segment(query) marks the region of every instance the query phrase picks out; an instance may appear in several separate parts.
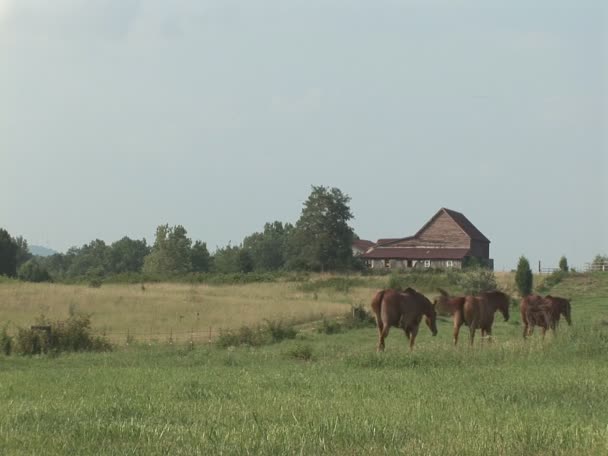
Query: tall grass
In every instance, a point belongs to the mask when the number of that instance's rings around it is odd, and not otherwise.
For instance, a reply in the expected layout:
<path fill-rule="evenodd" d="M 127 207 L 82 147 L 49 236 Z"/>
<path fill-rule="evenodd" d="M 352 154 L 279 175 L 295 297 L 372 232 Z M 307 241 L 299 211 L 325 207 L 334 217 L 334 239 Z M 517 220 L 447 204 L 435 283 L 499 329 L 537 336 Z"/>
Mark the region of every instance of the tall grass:
<path fill-rule="evenodd" d="M 7 358 L 3 363 L 0 397 L 0 453 L 5 454 L 319 454 L 366 454 L 375 453 L 427 455 L 547 454 L 556 455 L 604 455 L 608 445 L 608 393 L 605 331 L 588 325 L 563 330 L 558 336 L 526 341 L 501 337 L 483 348 L 451 347 L 448 337 L 439 339 L 423 333 L 416 351 L 409 353 L 402 335 L 391 334 L 392 343 L 383 355 L 373 352 L 375 332 L 372 327 L 329 336 L 312 333 L 305 338 L 257 348 L 243 347 L 227 351 L 211 347 L 188 350 L 175 346 L 141 347 L 109 354 L 75 355 L 54 359 Z"/>

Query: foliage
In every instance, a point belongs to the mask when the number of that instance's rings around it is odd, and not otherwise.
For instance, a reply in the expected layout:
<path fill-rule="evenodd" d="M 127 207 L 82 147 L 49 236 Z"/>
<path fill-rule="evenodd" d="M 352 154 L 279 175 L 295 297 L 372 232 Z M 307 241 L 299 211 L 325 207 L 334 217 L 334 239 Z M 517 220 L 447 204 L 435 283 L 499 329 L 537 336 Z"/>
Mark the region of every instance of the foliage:
<path fill-rule="evenodd" d="M 496 290 L 497 286 L 496 278 L 494 272 L 488 269 L 482 268 L 479 268 L 471 270 L 455 275 L 455 285 L 468 295 L 476 295 L 484 292 Z"/>
<path fill-rule="evenodd" d="M 337 320 L 324 318 L 321 323 L 321 326 L 316 329 L 318 333 L 330 335 L 339 333 L 343 331 L 343 327 Z"/>
<path fill-rule="evenodd" d="M 72 314 L 66 320 L 53 322 L 42 316 L 36 321 L 36 326 L 50 326 L 50 331 L 35 329 L 18 328 L 14 352 L 24 355 L 31 355 L 49 353 L 91 351 L 107 351 L 111 349 L 110 345 L 105 339 L 91 335 L 91 321 L 89 315 L 79 314 Z"/>
<path fill-rule="evenodd" d="M 217 347 L 224 348 L 235 346 L 245 345 L 254 346 L 258 346 L 276 343 L 286 339 L 292 339 L 296 337 L 297 331 L 292 327 L 286 325 L 280 321 L 275 321 L 265 320 L 263 325 L 256 326 L 252 327 L 248 326 L 243 326 L 236 330 L 223 330 L 215 341 Z"/>
<path fill-rule="evenodd" d="M 0 352 L 7 356 L 11 355 L 13 345 L 13 341 L 12 337 L 8 333 L 8 325 L 5 325 L 0 331 Z"/>
<path fill-rule="evenodd" d="M 5 229 L 0 228 L 0 275 L 5 275 L 9 277 L 15 277 L 17 272 L 17 262 L 18 246 L 15 241 Z"/>
<path fill-rule="evenodd" d="M 192 271 L 197 273 L 204 272 L 209 272 L 211 268 L 211 257 L 209 252 L 207 248 L 207 244 L 203 242 L 197 240 L 192 247 L 191 251 L 191 255 Z"/>
<path fill-rule="evenodd" d="M 19 237 L 14 238 L 14 241 L 17 246 L 16 258 L 16 262 L 17 270 L 25 263 L 30 260 L 33 256 L 30 251 L 28 245 L 27 241 L 21 236 L 17 236 Z"/>
<path fill-rule="evenodd" d="M 337 188 L 328 188 L 321 186 L 313 186 L 312 191 L 304 205 L 301 215 L 289 239 L 288 252 L 288 261 L 290 268 L 319 271 L 350 269 L 352 261 L 352 243 L 354 235 L 352 228 L 347 224 L 353 217 L 349 207 L 350 197 L 344 194 Z"/>
<path fill-rule="evenodd" d="M 39 263 L 40 262 L 35 258 L 29 260 L 20 266 L 18 270 L 18 278 L 21 280 L 31 282 L 48 282 L 52 280 L 47 269 Z"/>
<path fill-rule="evenodd" d="M 532 291 L 533 283 L 533 277 L 528 260 L 522 255 L 519 260 L 515 276 L 515 281 L 518 291 L 521 296 L 525 296 L 529 295 Z"/>
<path fill-rule="evenodd" d="M 486 269 L 490 269 L 490 265 L 487 260 L 476 257 L 466 256 L 462 263 L 462 267 L 464 270 L 473 269 L 479 269 L 483 268 Z"/>
<path fill-rule="evenodd" d="M 313 358 L 313 349 L 311 345 L 307 344 L 298 344 L 287 353 L 292 358 L 303 361 L 311 361 Z"/>
<path fill-rule="evenodd" d="M 66 254 L 72 258 L 66 275 L 74 277 L 78 276 L 94 278 L 100 278 L 109 270 L 110 258 L 110 248 L 103 240 L 97 239 L 79 248 L 71 248 Z"/>
<path fill-rule="evenodd" d="M 592 262 L 592 266 L 596 269 L 601 269 L 602 266 L 607 267 L 608 265 L 608 255 L 603 255 L 599 254 L 594 257 L 594 258 Z"/>
<path fill-rule="evenodd" d="M 222 274 L 247 273 L 252 271 L 253 267 L 253 262 L 248 251 L 239 246 L 233 246 L 229 244 L 225 247 L 218 249 L 213 258 L 213 263 L 214 271 Z"/>
<path fill-rule="evenodd" d="M 281 269 L 285 266 L 287 255 L 287 246 L 289 237 L 293 230 L 293 226 L 288 223 L 284 225 L 278 221 L 265 224 L 263 232 L 259 233 L 254 233 L 243 240 L 243 248 L 250 252 L 253 263 L 253 270 L 258 271 L 275 271 Z"/>
<path fill-rule="evenodd" d="M 562 256 L 559 261 L 559 267 L 560 271 L 564 272 L 568 272 L 569 270 L 568 262 L 566 257 L 564 256 Z"/>
<path fill-rule="evenodd" d="M 546 293 L 561 282 L 568 274 L 566 271 L 559 269 L 550 274 L 537 288 L 539 293 Z"/>
<path fill-rule="evenodd" d="M 151 249 L 147 244 L 146 239 L 138 240 L 133 240 L 126 236 L 111 245 L 109 255 L 109 271 L 114 274 L 140 272 L 143 266 L 145 257 L 151 253 Z"/>
<path fill-rule="evenodd" d="M 346 321 L 349 327 L 358 327 L 375 326 L 376 324 L 375 318 L 363 305 L 360 304 L 351 306 L 351 311 L 348 315 Z"/>
<path fill-rule="evenodd" d="M 190 250 L 192 242 L 187 236 L 187 231 L 183 226 L 179 225 L 172 227 L 166 224 L 157 227 L 155 241 L 151 252 L 144 260 L 143 272 L 147 274 L 154 274 L 166 276 L 184 274 L 188 272 L 192 269 L 192 265 L 190 255 Z"/>

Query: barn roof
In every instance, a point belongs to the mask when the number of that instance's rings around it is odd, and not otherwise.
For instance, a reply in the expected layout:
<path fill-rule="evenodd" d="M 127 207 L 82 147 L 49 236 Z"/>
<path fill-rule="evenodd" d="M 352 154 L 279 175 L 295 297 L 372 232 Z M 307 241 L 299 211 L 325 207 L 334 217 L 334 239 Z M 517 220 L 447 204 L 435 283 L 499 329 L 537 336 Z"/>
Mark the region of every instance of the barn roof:
<path fill-rule="evenodd" d="M 471 239 L 487 242 L 491 242 L 484 236 L 462 213 L 446 208 L 441 208 L 413 237 L 417 237 L 421 235 L 438 217 L 444 213 L 448 215 Z"/>
<path fill-rule="evenodd" d="M 363 251 L 365 251 L 372 247 L 376 245 L 374 242 L 368 240 L 358 239 L 353 241 L 353 247 L 355 247 Z"/>

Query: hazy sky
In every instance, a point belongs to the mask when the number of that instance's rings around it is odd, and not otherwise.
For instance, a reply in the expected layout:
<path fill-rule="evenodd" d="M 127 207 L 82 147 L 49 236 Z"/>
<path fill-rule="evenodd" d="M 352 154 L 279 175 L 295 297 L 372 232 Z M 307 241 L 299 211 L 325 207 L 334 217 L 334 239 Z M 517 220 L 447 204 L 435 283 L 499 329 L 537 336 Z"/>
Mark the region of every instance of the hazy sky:
<path fill-rule="evenodd" d="M 152 240 L 157 224 L 183 224 L 193 238 L 206 241 L 212 250 L 261 229 L 266 221 L 296 221 L 313 184 L 337 187 L 352 197 L 353 228 L 364 239 L 412 235 L 442 206 L 462 212 L 492 241 L 490 252 L 498 269 L 513 268 L 520 254 L 554 267 L 563 253 L 573 265 L 582 265 L 598 253 L 608 253 L 608 8 L 603 0 L 474 1 L 462 0 L 359 1 L 355 0 L 215 0 L 0 0 L 0 226 L 29 240 L 61 251 L 99 238 L 111 243 L 125 235 Z"/>

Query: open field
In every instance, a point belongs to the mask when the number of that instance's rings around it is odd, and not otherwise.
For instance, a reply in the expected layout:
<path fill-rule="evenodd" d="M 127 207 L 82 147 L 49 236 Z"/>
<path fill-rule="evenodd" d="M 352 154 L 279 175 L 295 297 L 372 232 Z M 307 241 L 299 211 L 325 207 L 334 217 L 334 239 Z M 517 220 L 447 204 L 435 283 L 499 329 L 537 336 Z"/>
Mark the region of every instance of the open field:
<path fill-rule="evenodd" d="M 219 334 L 220 330 L 261 323 L 265 319 L 301 323 L 344 314 L 354 305 L 368 306 L 374 291 L 385 286 L 388 277 L 376 277 L 354 278 L 357 285 L 344 290 L 327 287 L 315 288 L 299 282 L 264 283 L 235 286 L 213 286 L 197 284 L 165 283 L 139 284 L 105 284 L 99 288 L 92 288 L 82 285 L 36 284 L 11 281 L 0 284 L 0 324 L 9 324 L 9 332 L 14 333 L 17 327 L 29 327 L 41 314 L 53 320 L 66 318 L 70 311 L 91 313 L 94 332 L 103 335 L 116 344 L 125 344 L 127 339 L 143 342 L 187 341 L 206 342 Z M 513 273 L 496 273 L 497 281 L 502 288 L 513 291 Z M 425 281 L 419 289 L 431 296 L 435 294 L 435 280 Z M 331 276 L 318 276 L 315 280 L 331 280 Z"/>
<path fill-rule="evenodd" d="M 105 335 L 116 344 L 125 343 L 128 335 L 136 340 L 165 342 L 171 337 L 176 341 L 187 341 L 193 336 L 195 341 L 207 341 L 210 333 L 214 338 L 220 330 L 261 323 L 265 319 L 304 322 L 344 314 L 355 304 L 368 304 L 370 289 L 360 288 L 344 293 L 321 290 L 313 292 L 303 292 L 300 284 L 294 282 L 253 284 L 238 286 L 211 286 L 196 284 L 146 284 L 143 291 L 140 285 L 104 285 L 98 289 L 84 286 L 53 284 L 36 284 L 13 282 L 0 285 L 0 322 L 10 322 L 10 329 L 30 326 L 41 313 L 54 320 L 66 318 L 70 310 L 91 314 L 94 332 Z"/>
<path fill-rule="evenodd" d="M 431 337 L 426 327 L 421 328 L 415 352 L 408 353 L 403 333 L 392 329 L 384 354 L 375 354 L 376 332 L 372 327 L 331 335 L 306 331 L 293 340 L 259 348 L 241 347 L 220 350 L 212 345 L 196 345 L 192 350 L 185 344 L 136 344 L 111 353 L 62 355 L 58 357 L 0 357 L 0 454 L 144 454 L 355 454 L 528 455 L 605 455 L 608 445 L 608 276 L 576 276 L 557 285 L 551 293 L 573 297 L 573 327 L 560 326 L 558 335 L 522 341 L 518 313 L 513 311 L 510 323 L 497 319 L 494 344 L 451 347 L 451 322 L 441 320 L 438 337 Z M 334 291 L 318 292 L 318 300 L 304 296 L 300 302 L 334 302 L 337 314 L 362 299 L 369 300 L 370 289 L 359 287 L 342 294 Z M 228 303 L 244 294 L 264 302 L 264 293 L 290 287 L 295 284 L 272 284 L 215 289 Z M 174 285 L 159 285 L 159 295 L 174 296 Z M 188 285 L 176 287 L 187 297 Z M 283 305 L 294 306 L 300 301 L 290 299 Z M 81 293 L 102 292 L 104 288 L 85 290 Z"/>

